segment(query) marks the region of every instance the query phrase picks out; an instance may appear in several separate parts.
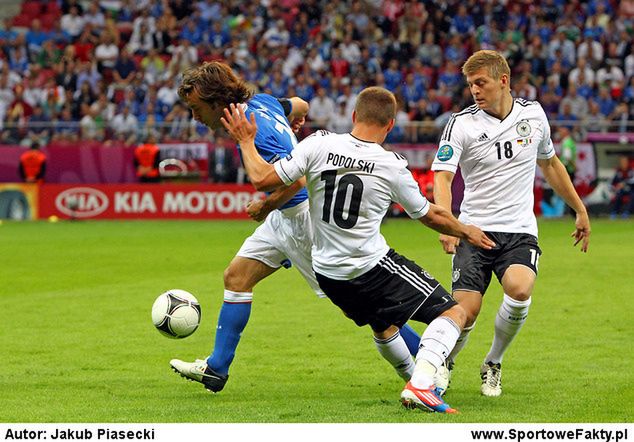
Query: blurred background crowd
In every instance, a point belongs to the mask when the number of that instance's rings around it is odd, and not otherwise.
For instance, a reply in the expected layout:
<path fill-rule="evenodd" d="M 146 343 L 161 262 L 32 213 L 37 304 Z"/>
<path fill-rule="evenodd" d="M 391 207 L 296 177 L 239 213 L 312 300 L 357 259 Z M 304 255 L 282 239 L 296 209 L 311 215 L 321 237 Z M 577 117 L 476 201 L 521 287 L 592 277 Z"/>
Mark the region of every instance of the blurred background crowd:
<path fill-rule="evenodd" d="M 299 96 L 310 103 L 308 127 L 347 131 L 357 92 L 369 85 L 382 85 L 396 94 L 400 105 L 396 128 L 388 141 L 407 143 L 433 143 L 451 114 L 473 103 L 459 70 L 469 54 L 478 49 L 497 49 L 507 57 L 512 68 L 512 94 L 541 102 L 554 126 L 565 126 L 581 139 L 589 132 L 624 132 L 634 129 L 634 0 L 441 1 L 363 0 L 200 1 L 180 0 L 24 0 L 13 15 L 6 17 L 0 35 L 0 144 L 7 145 L 95 140 L 104 143 L 137 144 L 149 138 L 158 141 L 213 141 L 214 134 L 194 122 L 176 94 L 180 72 L 205 60 L 224 60 L 260 90 L 278 96 Z"/>

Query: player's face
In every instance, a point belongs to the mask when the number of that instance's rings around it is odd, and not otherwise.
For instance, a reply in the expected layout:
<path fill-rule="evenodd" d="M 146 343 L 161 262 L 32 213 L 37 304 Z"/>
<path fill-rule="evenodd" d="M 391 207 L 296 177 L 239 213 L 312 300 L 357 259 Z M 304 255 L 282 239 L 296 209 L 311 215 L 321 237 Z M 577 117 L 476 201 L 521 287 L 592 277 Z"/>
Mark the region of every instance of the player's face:
<path fill-rule="evenodd" d="M 505 74 L 498 80 L 491 77 L 486 69 L 483 68 L 470 75 L 467 75 L 466 79 L 475 102 L 480 109 L 494 111 L 498 108 L 502 100 L 504 89 L 508 78 Z"/>
<path fill-rule="evenodd" d="M 188 107 L 192 110 L 193 118 L 197 121 L 214 130 L 221 127 L 220 119 L 223 115 L 223 106 L 213 106 L 209 103 L 201 99 L 198 92 L 194 89 L 184 100 Z"/>

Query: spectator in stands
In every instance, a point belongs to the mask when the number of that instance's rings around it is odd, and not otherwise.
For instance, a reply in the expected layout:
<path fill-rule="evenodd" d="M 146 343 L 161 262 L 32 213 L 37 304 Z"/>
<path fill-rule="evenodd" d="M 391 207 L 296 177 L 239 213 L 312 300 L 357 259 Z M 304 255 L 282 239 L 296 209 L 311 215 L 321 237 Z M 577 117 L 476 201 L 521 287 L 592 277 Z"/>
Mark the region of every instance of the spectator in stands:
<path fill-rule="evenodd" d="M 13 117 L 17 117 L 19 121 L 25 121 L 29 119 L 33 112 L 32 106 L 24 99 L 24 85 L 17 85 L 14 89 L 14 98 L 9 106 L 8 111 Z"/>
<path fill-rule="evenodd" d="M 108 100 L 106 93 L 101 93 L 95 102 L 91 104 L 91 110 L 95 112 L 103 121 L 105 126 L 108 127 L 116 114 L 116 105 Z"/>
<path fill-rule="evenodd" d="M 29 55 L 29 59 L 33 61 L 37 60 L 38 55 L 42 50 L 44 42 L 50 39 L 50 35 L 42 30 L 41 23 L 38 18 L 34 18 L 31 22 L 31 25 L 25 36 L 25 39 Z"/>
<path fill-rule="evenodd" d="M 115 115 L 110 124 L 115 139 L 122 142 L 127 145 L 131 145 L 137 140 L 138 118 L 130 112 L 130 108 L 126 106 L 121 111 L 121 112 Z"/>
<path fill-rule="evenodd" d="M 9 55 L 8 64 L 11 70 L 17 73 L 21 76 L 25 76 L 29 67 L 29 61 L 26 48 L 24 45 L 19 43 L 20 41 L 24 39 L 23 34 L 20 34 L 16 40 L 16 42 L 13 47 L 9 51 Z"/>
<path fill-rule="evenodd" d="M 149 30 L 146 23 L 142 22 L 139 28 L 134 30 L 129 41 L 127 48 L 130 53 L 137 55 L 145 55 L 159 46 L 154 33 Z"/>
<path fill-rule="evenodd" d="M 37 142 L 41 145 L 47 145 L 51 135 L 50 125 L 52 121 L 47 116 L 40 105 L 36 105 L 33 109 L 33 113 L 29 119 L 29 125 L 28 127 L 27 138 L 33 142 Z"/>
<path fill-rule="evenodd" d="M 529 78 L 526 74 L 519 77 L 515 83 L 513 87 L 513 93 L 514 97 L 524 98 L 528 100 L 532 101 L 536 100 L 537 96 L 537 90 L 535 86 L 529 83 Z"/>
<path fill-rule="evenodd" d="M 167 48 L 167 52 L 171 53 L 171 58 L 168 65 L 168 71 L 165 77 L 169 76 L 173 77 L 183 72 L 187 69 L 198 63 L 198 53 L 196 48 L 186 39 L 181 39 L 178 44 L 174 45 L 174 44 Z"/>
<path fill-rule="evenodd" d="M 616 103 L 613 99 L 610 94 L 610 90 L 606 86 L 602 86 L 599 90 L 599 96 L 594 100 L 598 103 L 600 113 L 606 118 L 610 116 L 616 107 Z"/>
<path fill-rule="evenodd" d="M 631 166 L 630 160 L 628 156 L 623 155 L 619 157 L 618 167 L 611 182 L 611 186 L 614 193 L 614 199 L 612 204 L 611 215 L 612 219 L 616 218 L 620 213 L 623 218 L 629 218 L 634 210 L 634 170 Z"/>
<path fill-rule="evenodd" d="M 0 129 L 2 129 L 4 120 L 8 110 L 15 97 L 14 93 L 13 88 L 9 86 L 8 81 L 8 76 L 5 74 L 0 74 Z"/>
<path fill-rule="evenodd" d="M 165 123 L 169 123 L 169 129 L 168 134 L 171 139 L 182 140 L 189 140 L 191 135 L 191 130 L 195 124 L 191 118 L 189 111 L 180 102 L 176 102 L 173 108 L 165 117 Z"/>
<path fill-rule="evenodd" d="M 334 100 L 327 95 L 325 88 L 321 87 L 317 89 L 316 95 L 310 102 L 308 116 L 311 122 L 317 128 L 326 128 L 336 111 L 336 105 Z"/>
<path fill-rule="evenodd" d="M 610 130 L 619 132 L 624 133 L 628 131 L 628 123 L 630 118 L 628 105 L 624 102 L 622 102 L 617 104 L 613 112 L 608 116 L 608 120 L 610 123 Z"/>
<path fill-rule="evenodd" d="M 46 161 L 47 159 L 45 154 L 39 150 L 40 146 L 37 142 L 31 144 L 30 149 L 22 154 L 19 160 L 19 173 L 23 181 L 29 183 L 43 183 L 46 170 Z"/>
<path fill-rule="evenodd" d="M 274 26 L 270 27 L 262 36 L 261 42 L 265 45 L 272 49 L 273 49 L 288 45 L 290 38 L 290 34 L 286 28 L 284 20 L 280 19 L 276 21 Z"/>
<path fill-rule="evenodd" d="M 79 123 L 80 129 L 80 140 L 97 140 L 101 141 L 104 139 L 105 131 L 103 120 L 99 121 L 99 113 L 92 109 L 91 105 L 87 103 L 81 103 L 81 110 L 82 118 Z"/>
<path fill-rule="evenodd" d="M 548 46 L 549 56 L 550 60 L 559 60 L 566 66 L 574 66 L 576 58 L 576 49 L 574 44 L 571 40 L 567 39 L 565 33 L 562 31 L 558 31 L 555 39 L 551 40 Z"/>
<path fill-rule="evenodd" d="M 329 121 L 328 125 L 326 126 L 327 130 L 337 133 L 346 133 L 350 131 L 352 127 L 351 122 L 350 116 L 348 113 L 345 100 L 338 100 L 336 106 L 336 110 Z"/>
<path fill-rule="evenodd" d="M 566 96 L 561 100 L 560 105 L 560 113 L 563 113 L 563 107 L 569 104 L 570 108 L 570 113 L 574 115 L 579 119 L 583 119 L 586 115 L 588 111 L 588 105 L 587 100 L 577 94 L 577 90 L 576 83 L 569 83 L 568 90 Z"/>
<path fill-rule="evenodd" d="M 135 63 L 127 49 L 124 46 L 120 51 L 113 70 L 113 79 L 115 88 L 123 89 L 128 87 L 132 82 L 135 76 L 137 69 L 136 63 Z"/>
<path fill-rule="evenodd" d="M 105 26 L 106 23 L 105 16 L 100 9 L 99 4 L 95 1 L 89 4 L 88 9 L 82 16 L 85 24 L 88 24 L 92 26 L 92 28 L 98 32 L 101 32 Z"/>
<path fill-rule="evenodd" d="M 110 33 L 103 33 L 100 44 L 96 46 L 94 54 L 96 59 L 98 72 L 103 75 L 111 76 L 116 64 L 119 54 L 119 49 Z"/>
<path fill-rule="evenodd" d="M 62 109 L 59 116 L 54 121 L 53 133 L 51 140 L 54 141 L 76 142 L 79 138 L 79 127 L 77 118 L 73 116 L 73 113 L 69 104 L 66 104 Z"/>
<path fill-rule="evenodd" d="M 35 61 L 43 68 L 49 68 L 56 65 L 61 61 L 63 52 L 56 46 L 52 40 L 46 40 L 43 44 L 41 50 L 37 55 Z"/>
<path fill-rule="evenodd" d="M 596 69 L 602 62 L 604 52 L 603 47 L 599 41 L 595 40 L 593 33 L 587 30 L 584 33 L 584 39 L 582 43 L 580 43 L 576 50 L 578 59 L 579 58 L 587 59 L 591 67 Z"/>
<path fill-rule="evenodd" d="M 581 78 L 581 74 L 583 74 L 584 83 L 592 87 L 594 86 L 595 82 L 596 72 L 588 64 L 586 59 L 580 56 L 577 61 L 577 65 L 571 70 L 568 76 L 568 80 L 569 84 L 578 85 L 582 83 L 578 80 Z"/>
<path fill-rule="evenodd" d="M 84 19 L 81 15 L 79 8 L 81 7 L 77 4 L 69 7 L 68 13 L 64 14 L 61 18 L 61 28 L 65 30 L 70 36 L 73 41 L 77 39 L 81 33 L 85 25 Z"/>

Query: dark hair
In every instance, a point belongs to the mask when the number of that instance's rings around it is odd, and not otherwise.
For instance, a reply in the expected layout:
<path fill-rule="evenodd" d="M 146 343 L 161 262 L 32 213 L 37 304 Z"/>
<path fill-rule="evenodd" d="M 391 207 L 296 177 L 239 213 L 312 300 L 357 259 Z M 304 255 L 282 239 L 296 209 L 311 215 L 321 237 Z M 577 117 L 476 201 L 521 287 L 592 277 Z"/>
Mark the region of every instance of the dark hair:
<path fill-rule="evenodd" d="M 397 105 L 395 97 L 389 90 L 377 86 L 364 89 L 358 96 L 355 106 L 356 117 L 356 121 L 359 122 L 378 125 L 382 127 L 388 125 L 396 116 Z"/>
<path fill-rule="evenodd" d="M 235 74 L 229 66 L 223 63 L 215 62 L 206 62 L 199 66 L 189 69 L 183 73 L 181 85 L 179 86 L 178 93 L 181 99 L 185 99 L 189 94 L 196 90 L 202 100 L 211 104 L 216 105 L 228 106 L 231 103 L 241 103 L 246 101 L 253 96 L 253 91 L 249 85 Z"/>

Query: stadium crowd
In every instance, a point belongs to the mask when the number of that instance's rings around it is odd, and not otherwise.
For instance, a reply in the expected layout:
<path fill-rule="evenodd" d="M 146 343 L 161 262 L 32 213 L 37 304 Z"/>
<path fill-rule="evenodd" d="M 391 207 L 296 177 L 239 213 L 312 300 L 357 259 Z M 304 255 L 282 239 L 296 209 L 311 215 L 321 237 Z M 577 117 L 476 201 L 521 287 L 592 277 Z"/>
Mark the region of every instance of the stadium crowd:
<path fill-rule="evenodd" d="M 176 90 L 181 72 L 205 60 L 224 60 L 262 91 L 278 96 L 299 96 L 310 103 L 309 126 L 347 132 L 356 94 L 367 85 L 380 85 L 396 93 L 399 103 L 397 125 L 388 142 L 433 142 L 451 114 L 473 103 L 459 68 L 475 49 L 496 49 L 503 53 L 512 65 L 513 95 L 541 102 L 552 123 L 586 131 L 626 131 L 634 115 L 634 0 L 455 1 L 343 0 L 220 1 L 208 0 L 24 0 L 19 15 L 5 19 L 0 35 L 0 144 L 24 144 L 92 140 L 108 143 L 136 144 L 153 134 L 159 140 L 213 140 L 214 134 L 191 120 L 188 109 L 180 103 Z"/>

